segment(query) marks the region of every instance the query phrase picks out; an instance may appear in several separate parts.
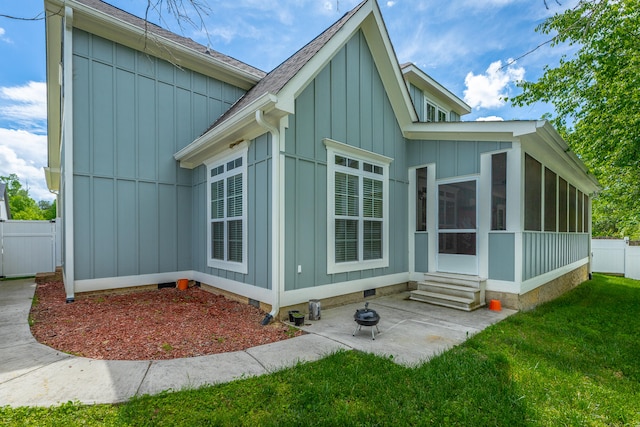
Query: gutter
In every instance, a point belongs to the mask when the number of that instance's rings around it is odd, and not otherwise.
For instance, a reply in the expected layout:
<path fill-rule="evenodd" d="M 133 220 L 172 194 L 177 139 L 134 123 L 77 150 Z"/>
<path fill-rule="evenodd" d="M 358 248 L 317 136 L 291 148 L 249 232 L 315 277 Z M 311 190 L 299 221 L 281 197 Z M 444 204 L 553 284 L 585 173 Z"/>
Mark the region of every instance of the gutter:
<path fill-rule="evenodd" d="M 271 312 L 267 314 L 260 324 L 265 325 L 269 324 L 278 313 L 280 309 L 280 226 L 280 217 L 279 213 L 280 203 L 280 142 L 281 134 L 278 128 L 265 120 L 263 110 L 259 109 L 255 112 L 256 122 L 270 133 L 272 137 L 271 141 L 272 149 L 272 184 L 271 217 L 272 239 L 271 245 L 272 261 L 272 289 L 273 293 L 272 308 Z"/>

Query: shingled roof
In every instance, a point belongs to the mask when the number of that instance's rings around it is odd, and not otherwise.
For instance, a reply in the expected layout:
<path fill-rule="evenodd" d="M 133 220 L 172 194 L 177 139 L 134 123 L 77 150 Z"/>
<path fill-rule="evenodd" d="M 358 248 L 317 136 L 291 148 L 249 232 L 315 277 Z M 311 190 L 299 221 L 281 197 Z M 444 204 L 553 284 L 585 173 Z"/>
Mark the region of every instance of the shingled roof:
<path fill-rule="evenodd" d="M 269 73 L 215 121 L 204 133 L 205 133 L 218 126 L 243 108 L 267 93 L 276 95 L 302 68 L 349 20 L 365 4 L 367 0 L 363 1 L 346 14 L 335 23 Z"/>
<path fill-rule="evenodd" d="M 220 62 L 253 75 L 259 79 L 265 76 L 265 72 L 236 59 L 218 52 L 196 42 L 191 39 L 184 37 L 167 30 L 100 0 L 76 0 L 76 2 L 82 4 L 146 31 L 151 34 L 161 37 L 183 46 L 196 52 L 207 56 Z"/>

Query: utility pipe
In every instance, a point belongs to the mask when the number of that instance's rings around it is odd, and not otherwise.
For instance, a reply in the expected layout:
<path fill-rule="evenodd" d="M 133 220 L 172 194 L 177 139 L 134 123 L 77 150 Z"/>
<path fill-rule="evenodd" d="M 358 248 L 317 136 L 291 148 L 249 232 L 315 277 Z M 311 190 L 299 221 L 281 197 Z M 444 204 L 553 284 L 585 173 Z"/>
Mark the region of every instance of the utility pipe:
<path fill-rule="evenodd" d="M 272 289 L 273 293 L 272 308 L 271 312 L 266 315 L 260 324 L 267 325 L 278 314 L 280 307 L 280 262 L 279 258 L 280 248 L 280 222 L 279 218 L 280 196 L 280 132 L 278 128 L 265 120 L 263 110 L 256 110 L 255 117 L 257 123 L 271 133 L 272 157 L 272 193 L 271 218 L 272 240 L 271 244 L 272 262 Z"/>

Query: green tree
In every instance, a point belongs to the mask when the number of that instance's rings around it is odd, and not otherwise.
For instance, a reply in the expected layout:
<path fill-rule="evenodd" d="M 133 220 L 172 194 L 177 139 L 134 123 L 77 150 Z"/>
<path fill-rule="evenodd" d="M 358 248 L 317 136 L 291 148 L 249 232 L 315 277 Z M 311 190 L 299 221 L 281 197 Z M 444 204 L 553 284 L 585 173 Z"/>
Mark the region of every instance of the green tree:
<path fill-rule="evenodd" d="M 547 19 L 536 30 L 552 36 L 551 47 L 575 46 L 575 53 L 563 56 L 557 68 L 545 67 L 543 76 L 536 82 L 521 82 L 523 93 L 511 100 L 515 105 L 522 106 L 540 101 L 552 103 L 557 114 L 553 121 L 574 152 L 584 161 L 600 182 L 602 190 L 593 201 L 593 235 L 621 236 L 626 235 L 640 239 L 640 145 L 640 0 L 581 0 L 576 7 Z"/>
<path fill-rule="evenodd" d="M 52 203 L 44 201 L 39 204 L 30 197 L 28 190 L 23 187 L 15 173 L 8 176 L 0 176 L 0 180 L 6 184 L 7 192 L 9 199 L 9 206 L 11 213 L 11 218 L 18 220 L 48 220 L 55 219 L 56 215 L 56 208 L 55 201 Z"/>
<path fill-rule="evenodd" d="M 54 220 L 56 217 L 56 210 L 57 208 L 55 199 L 53 202 L 45 200 L 38 201 L 38 206 L 41 211 L 43 215 L 45 220 Z"/>

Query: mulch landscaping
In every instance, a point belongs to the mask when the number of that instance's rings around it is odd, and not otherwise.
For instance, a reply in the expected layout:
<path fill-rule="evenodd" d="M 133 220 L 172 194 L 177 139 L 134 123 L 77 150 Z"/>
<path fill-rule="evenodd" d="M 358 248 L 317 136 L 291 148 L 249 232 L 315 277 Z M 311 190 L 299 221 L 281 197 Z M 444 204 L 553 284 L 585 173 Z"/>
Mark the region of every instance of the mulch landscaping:
<path fill-rule="evenodd" d="M 31 330 L 34 337 L 41 343 L 64 352 L 89 358 L 111 360 L 156 360 L 200 356 L 241 350 L 298 336 L 303 332 L 280 322 L 273 322 L 266 326 L 260 325 L 266 314 L 254 306 L 240 303 L 195 287 L 184 290 L 172 288 L 116 294 L 106 294 L 79 296 L 74 303 L 66 303 L 63 282 L 55 281 L 38 285 L 30 315 Z"/>

